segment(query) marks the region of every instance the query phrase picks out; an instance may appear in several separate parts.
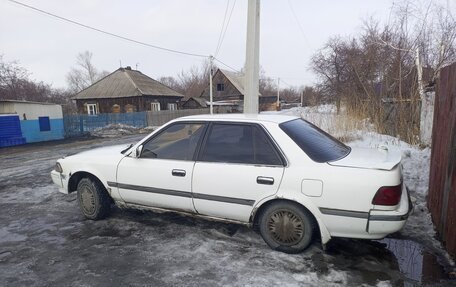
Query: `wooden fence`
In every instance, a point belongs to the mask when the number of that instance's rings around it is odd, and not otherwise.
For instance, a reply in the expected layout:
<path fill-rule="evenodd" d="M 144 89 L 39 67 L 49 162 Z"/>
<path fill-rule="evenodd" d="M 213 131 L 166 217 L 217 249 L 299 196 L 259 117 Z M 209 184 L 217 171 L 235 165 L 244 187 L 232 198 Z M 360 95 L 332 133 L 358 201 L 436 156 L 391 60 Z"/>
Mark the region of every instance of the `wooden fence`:
<path fill-rule="evenodd" d="M 429 191 L 428 200 L 428 206 L 430 211 L 439 236 L 448 252 L 454 257 L 456 257 L 456 63 L 441 69 L 435 101 L 433 128 Z"/>

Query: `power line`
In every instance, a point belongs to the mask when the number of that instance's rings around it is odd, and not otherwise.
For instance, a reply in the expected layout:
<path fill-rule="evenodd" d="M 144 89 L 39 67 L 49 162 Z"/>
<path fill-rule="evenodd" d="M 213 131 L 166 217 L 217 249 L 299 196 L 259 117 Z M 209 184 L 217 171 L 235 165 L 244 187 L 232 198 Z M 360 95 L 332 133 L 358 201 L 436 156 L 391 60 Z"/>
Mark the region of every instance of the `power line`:
<path fill-rule="evenodd" d="M 226 64 L 217 58 L 214 57 L 214 60 L 218 62 L 224 66 L 230 69 L 235 72 L 240 73 L 240 71 Z"/>
<path fill-rule="evenodd" d="M 219 37 L 217 42 L 217 46 L 215 51 L 214 56 L 216 56 L 219 49 L 220 44 L 224 29 L 226 18 L 228 12 L 230 0 L 227 0 L 227 2 L 224 15 L 220 32 Z"/>
<path fill-rule="evenodd" d="M 296 22 L 303 37 L 309 47 L 312 48 L 309 41 L 308 40 L 306 36 L 303 28 L 301 24 L 298 19 L 293 7 L 290 0 L 288 0 L 288 5 Z"/>
<path fill-rule="evenodd" d="M 202 57 L 206 58 L 209 56 L 205 55 L 199 54 L 181 51 L 167 48 L 147 43 L 130 38 L 109 32 L 75 21 L 43 10 L 26 4 L 18 1 L 12 0 L 6 0 L 8 1 L 29 9 L 55 18 L 66 22 L 98 32 L 127 41 L 131 42 L 152 48 L 173 53 L 197 57 Z"/>
<path fill-rule="evenodd" d="M 230 22 L 232 14 L 236 4 L 236 0 L 234 0 L 234 2 L 229 15 L 228 20 L 226 24 L 225 29 L 224 29 L 222 37 L 218 47 L 217 48 L 215 55 L 216 56 L 217 56 L 222 45 Z"/>

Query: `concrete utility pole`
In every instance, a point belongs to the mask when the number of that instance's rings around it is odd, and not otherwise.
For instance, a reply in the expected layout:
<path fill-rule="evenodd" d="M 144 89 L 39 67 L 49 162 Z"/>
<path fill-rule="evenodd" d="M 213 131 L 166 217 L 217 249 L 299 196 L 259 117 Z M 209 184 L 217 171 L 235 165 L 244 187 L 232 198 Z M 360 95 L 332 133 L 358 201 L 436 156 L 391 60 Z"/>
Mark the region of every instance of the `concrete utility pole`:
<path fill-rule="evenodd" d="M 279 110 L 280 104 L 280 78 L 277 78 L 277 101 L 276 106 L 277 104 L 277 110 Z"/>
<path fill-rule="evenodd" d="M 210 64 L 210 68 L 209 79 L 210 87 L 209 85 L 210 91 L 210 113 L 212 116 L 213 112 L 213 85 L 212 81 L 213 73 L 213 56 L 211 55 L 209 56 Z"/>
<path fill-rule="evenodd" d="M 259 98 L 258 96 L 259 92 L 259 43 L 260 21 L 260 0 L 248 0 L 247 36 L 246 51 L 246 60 L 244 81 L 245 81 L 244 109 L 244 113 L 258 114 Z"/>

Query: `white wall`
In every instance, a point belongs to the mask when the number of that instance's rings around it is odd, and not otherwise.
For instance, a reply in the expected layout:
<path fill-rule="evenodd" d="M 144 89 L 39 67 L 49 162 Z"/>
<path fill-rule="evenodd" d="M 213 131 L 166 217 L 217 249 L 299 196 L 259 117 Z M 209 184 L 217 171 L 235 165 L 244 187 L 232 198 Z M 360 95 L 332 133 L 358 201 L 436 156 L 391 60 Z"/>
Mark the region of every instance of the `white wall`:
<path fill-rule="evenodd" d="M 62 108 L 60 105 L 48 104 L 31 103 L 13 102 L 0 102 L 0 113 L 14 113 L 18 114 L 20 119 L 23 120 L 23 115 L 25 114 L 27 120 L 36 120 L 40 117 L 48 116 L 51 119 L 59 119 L 63 118 Z"/>

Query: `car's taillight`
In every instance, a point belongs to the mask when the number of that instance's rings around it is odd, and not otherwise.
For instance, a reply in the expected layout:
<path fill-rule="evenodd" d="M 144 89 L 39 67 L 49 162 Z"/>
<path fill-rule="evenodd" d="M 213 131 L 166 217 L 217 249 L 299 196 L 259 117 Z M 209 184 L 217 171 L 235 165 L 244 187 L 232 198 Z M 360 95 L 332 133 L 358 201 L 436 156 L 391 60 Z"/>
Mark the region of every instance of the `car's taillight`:
<path fill-rule="evenodd" d="M 385 186 L 380 188 L 375 195 L 372 201 L 372 204 L 377 205 L 393 206 L 398 204 L 401 198 L 402 190 L 402 184 L 395 186 Z"/>

